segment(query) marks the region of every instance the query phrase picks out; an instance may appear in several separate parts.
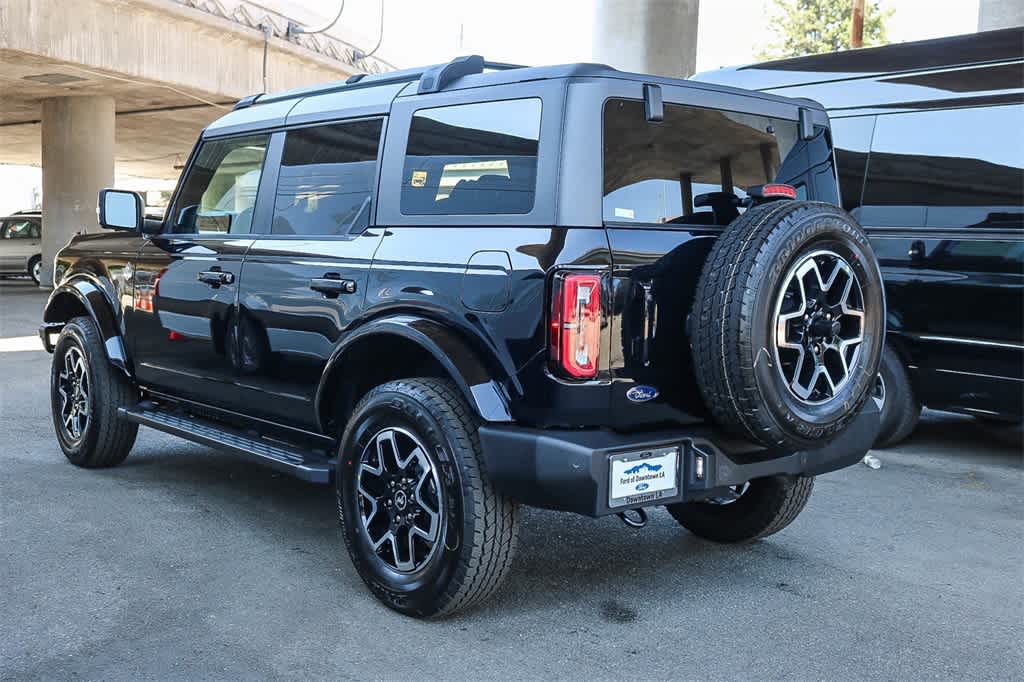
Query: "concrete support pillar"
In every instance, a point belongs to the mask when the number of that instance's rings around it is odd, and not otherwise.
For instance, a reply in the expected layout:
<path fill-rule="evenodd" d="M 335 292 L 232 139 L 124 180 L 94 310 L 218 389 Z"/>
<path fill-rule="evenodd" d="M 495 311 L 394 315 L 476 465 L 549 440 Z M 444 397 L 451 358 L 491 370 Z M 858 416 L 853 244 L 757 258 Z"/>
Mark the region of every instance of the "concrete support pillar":
<path fill-rule="evenodd" d="M 978 31 L 984 31 L 1016 27 L 1024 25 L 1024 3 L 1020 0 L 979 0 Z"/>
<path fill-rule="evenodd" d="M 699 0 L 596 0 L 596 11 L 594 19 L 593 52 L 594 61 L 607 64 L 621 70 L 673 77 L 687 77 L 695 73 Z"/>
<path fill-rule="evenodd" d="M 95 232 L 98 228 L 96 211 L 98 190 L 114 185 L 115 111 L 114 98 L 106 96 L 72 96 L 44 100 L 42 104 L 42 203 L 43 237 L 41 287 L 52 288 L 54 255 L 77 232 Z"/>

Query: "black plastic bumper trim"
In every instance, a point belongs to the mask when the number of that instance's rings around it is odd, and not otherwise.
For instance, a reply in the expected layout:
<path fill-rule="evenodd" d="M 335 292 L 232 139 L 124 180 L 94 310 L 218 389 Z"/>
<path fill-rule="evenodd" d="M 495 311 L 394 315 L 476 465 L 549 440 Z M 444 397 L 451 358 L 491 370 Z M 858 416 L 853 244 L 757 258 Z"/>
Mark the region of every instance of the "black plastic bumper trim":
<path fill-rule="evenodd" d="M 712 489 L 741 484 L 756 478 L 783 474 L 818 475 L 843 468 L 859 461 L 870 448 L 878 431 L 879 412 L 870 402 L 858 417 L 839 438 L 823 448 L 792 453 L 779 453 L 723 438 L 708 427 L 626 434 L 603 430 L 553 430 L 494 424 L 482 426 L 479 431 L 489 477 L 500 492 L 523 504 L 597 517 L 620 512 L 626 509 L 668 504 L 703 498 Z M 682 450 L 679 492 L 675 497 L 640 501 L 635 504 L 611 508 L 608 504 L 608 459 L 611 454 L 677 446 Z M 699 455 L 705 458 L 704 477 L 696 478 L 694 458 Z"/>

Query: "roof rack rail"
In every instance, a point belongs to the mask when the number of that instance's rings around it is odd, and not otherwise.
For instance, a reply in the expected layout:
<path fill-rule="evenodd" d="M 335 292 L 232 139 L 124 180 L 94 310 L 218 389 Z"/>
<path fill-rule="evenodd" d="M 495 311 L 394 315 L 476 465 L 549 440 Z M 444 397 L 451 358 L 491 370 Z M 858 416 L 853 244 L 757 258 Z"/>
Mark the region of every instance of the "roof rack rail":
<path fill-rule="evenodd" d="M 519 65 L 496 62 L 487 62 L 481 55 L 469 55 L 456 58 L 446 64 L 434 66 L 424 70 L 418 86 L 417 93 L 422 94 L 440 91 L 459 78 L 467 75 L 480 74 L 486 69 L 499 70 L 505 70 L 525 68 Z"/>
<path fill-rule="evenodd" d="M 258 99 L 264 95 L 264 93 L 259 93 L 244 97 L 235 104 L 232 110 L 240 110 L 251 106 L 256 103 Z"/>
<path fill-rule="evenodd" d="M 242 109 L 253 105 L 323 94 L 349 89 L 407 82 L 419 81 L 418 93 L 438 92 L 461 76 L 481 73 L 485 70 L 504 70 L 525 68 L 519 65 L 497 62 L 488 62 L 480 55 L 470 55 L 456 58 L 445 64 L 374 74 L 356 73 L 344 80 L 270 94 L 251 95 L 240 100 L 233 109 Z"/>

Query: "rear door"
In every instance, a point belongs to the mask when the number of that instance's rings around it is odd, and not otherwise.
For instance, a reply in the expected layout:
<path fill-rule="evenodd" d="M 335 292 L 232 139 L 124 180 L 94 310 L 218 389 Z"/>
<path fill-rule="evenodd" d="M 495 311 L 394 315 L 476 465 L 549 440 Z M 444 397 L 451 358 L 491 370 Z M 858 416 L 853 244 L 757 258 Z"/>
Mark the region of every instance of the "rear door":
<path fill-rule="evenodd" d="M 904 355 L 923 399 L 934 407 L 961 409 L 981 413 L 1021 413 L 1024 390 L 1024 127 L 1024 105 L 1007 105 L 878 115 L 873 132 L 862 205 L 853 213 L 868 230 L 884 271 L 889 305 L 888 333 Z"/>
<path fill-rule="evenodd" d="M 342 334 L 361 312 L 371 263 L 383 231 L 371 228 L 378 155 L 385 119 L 376 117 L 294 128 L 275 134 L 268 183 L 274 197 L 270 214 L 246 256 L 239 302 L 238 328 L 239 350 L 239 393 L 249 413 L 301 427 L 316 427 L 315 396 L 323 371 Z"/>
<path fill-rule="evenodd" d="M 136 262 L 134 301 L 126 322 L 138 379 L 142 385 L 177 396 L 230 409 L 240 405 L 235 381 L 239 365 L 234 336 L 238 321 L 236 304 L 243 257 L 252 242 L 253 217 L 270 135 L 264 134 L 249 135 L 205 140 L 198 147 L 165 223 L 164 232 L 147 240 Z"/>

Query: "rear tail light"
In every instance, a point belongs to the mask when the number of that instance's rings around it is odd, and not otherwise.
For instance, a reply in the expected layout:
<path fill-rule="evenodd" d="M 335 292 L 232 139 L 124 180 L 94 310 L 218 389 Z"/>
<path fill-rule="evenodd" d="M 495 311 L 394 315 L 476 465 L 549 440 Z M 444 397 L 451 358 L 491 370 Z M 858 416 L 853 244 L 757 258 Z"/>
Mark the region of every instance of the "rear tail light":
<path fill-rule="evenodd" d="M 747 196 L 756 203 L 778 199 L 796 199 L 798 195 L 797 189 L 792 185 L 781 183 L 767 183 L 769 184 L 758 185 L 747 188 Z"/>
<path fill-rule="evenodd" d="M 774 183 L 763 185 L 762 192 L 763 196 L 768 197 L 784 197 L 794 199 L 797 197 L 797 193 L 796 188 L 787 184 Z"/>
<path fill-rule="evenodd" d="M 579 274 L 565 273 L 556 276 L 553 283 L 551 318 L 551 359 L 561 372 L 572 378 L 583 379 L 592 378 L 597 375 L 601 330 L 601 276 L 593 274 Z"/>

